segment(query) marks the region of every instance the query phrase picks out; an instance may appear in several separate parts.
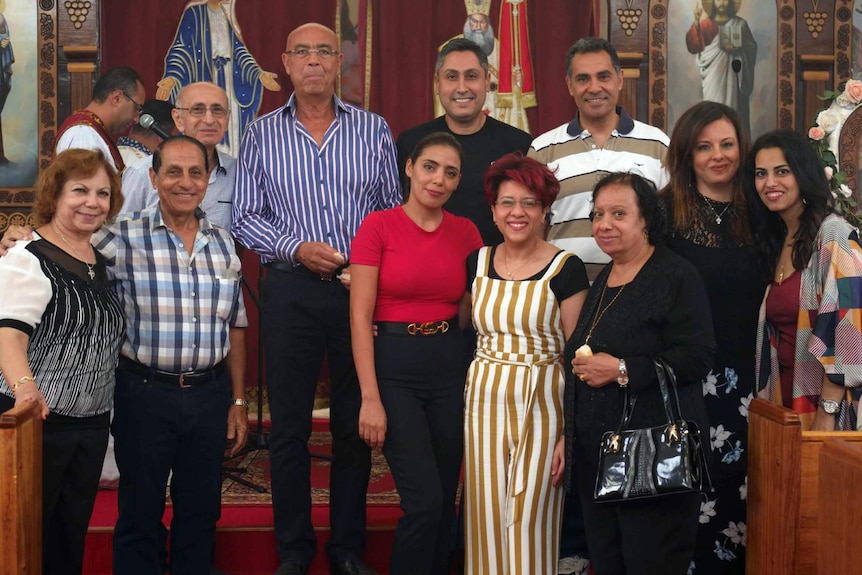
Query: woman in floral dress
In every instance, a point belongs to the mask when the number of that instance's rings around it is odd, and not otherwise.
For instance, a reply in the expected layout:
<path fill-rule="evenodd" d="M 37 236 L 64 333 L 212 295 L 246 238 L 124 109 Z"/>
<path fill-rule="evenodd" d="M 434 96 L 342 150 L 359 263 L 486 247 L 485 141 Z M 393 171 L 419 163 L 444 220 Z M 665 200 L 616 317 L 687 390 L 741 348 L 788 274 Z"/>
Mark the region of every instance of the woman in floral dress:
<path fill-rule="evenodd" d="M 745 573 L 747 430 L 748 405 L 753 396 L 755 375 L 754 356 L 758 310 L 765 288 L 761 261 L 753 245 L 740 167 L 744 163 L 749 146 L 748 138 L 737 113 L 727 106 L 712 102 L 701 102 L 684 113 L 677 122 L 672 135 L 666 162 L 671 182 L 661 193 L 661 204 L 668 222 L 666 245 L 698 268 L 708 292 L 718 348 L 712 369 L 703 382 L 704 398 L 710 422 L 711 476 L 715 490 L 702 496 L 697 548 L 689 573 Z"/>

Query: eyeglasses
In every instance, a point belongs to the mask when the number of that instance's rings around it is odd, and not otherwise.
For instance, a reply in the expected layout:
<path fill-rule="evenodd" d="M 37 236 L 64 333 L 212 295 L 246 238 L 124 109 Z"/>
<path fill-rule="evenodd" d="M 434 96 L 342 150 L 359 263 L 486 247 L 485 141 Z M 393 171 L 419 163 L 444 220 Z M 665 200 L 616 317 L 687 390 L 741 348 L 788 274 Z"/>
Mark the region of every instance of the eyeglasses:
<path fill-rule="evenodd" d="M 225 118 L 229 113 L 229 109 L 218 105 L 214 105 L 209 107 L 202 105 L 195 105 L 189 108 L 177 107 L 174 109 L 188 111 L 192 117 L 204 117 L 208 110 L 214 118 Z"/>
<path fill-rule="evenodd" d="M 308 59 L 312 54 L 316 54 L 320 60 L 327 60 L 339 53 L 338 51 L 330 48 L 322 47 L 323 48 L 316 49 L 298 48 L 294 50 L 287 50 L 283 53 L 295 56 L 297 59 L 302 60 Z"/>
<path fill-rule="evenodd" d="M 514 208 L 516 204 L 520 204 L 521 207 L 526 210 L 544 207 L 540 200 L 533 198 L 526 198 L 519 200 L 507 197 L 498 199 L 495 204 L 503 208 L 508 209 Z"/>
<path fill-rule="evenodd" d="M 135 101 L 133 98 L 123 91 L 122 94 L 123 92 L 124 97 L 134 104 L 136 111 L 139 115 L 143 113 L 143 106 Z"/>

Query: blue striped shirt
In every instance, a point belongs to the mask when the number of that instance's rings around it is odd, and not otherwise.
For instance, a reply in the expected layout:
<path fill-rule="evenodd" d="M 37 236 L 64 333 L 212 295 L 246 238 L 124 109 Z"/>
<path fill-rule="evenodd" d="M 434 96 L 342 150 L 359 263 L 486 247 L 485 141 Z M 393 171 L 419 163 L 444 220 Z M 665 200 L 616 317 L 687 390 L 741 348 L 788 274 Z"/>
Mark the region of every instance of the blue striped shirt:
<path fill-rule="evenodd" d="M 237 168 L 232 232 L 239 242 L 259 254 L 263 262 L 284 261 L 297 265 L 295 254 L 300 244 L 306 242 L 325 242 L 349 257 L 351 242 L 362 221 L 370 212 L 400 205 L 401 194 L 398 180 L 395 147 L 388 124 L 379 116 L 344 103 L 334 96 L 336 116 L 324 135 L 322 146 L 318 146 L 312 135 L 296 118 L 295 94 L 285 106 L 258 118 L 249 125 L 242 142 Z"/>
<path fill-rule="evenodd" d="M 93 244 L 107 260 L 107 272 L 126 315 L 126 337 L 122 345 L 122 355 L 152 368 L 172 372 L 184 372 L 211 368 L 223 360 L 230 349 L 229 327 L 246 327 L 247 319 L 240 291 L 241 267 L 232 239 L 226 230 L 211 224 L 198 208 L 199 228 L 190 254 L 179 235 L 167 227 L 157 204 L 136 214 L 133 219 L 119 219 L 108 227 L 103 227 L 93 235 Z"/>

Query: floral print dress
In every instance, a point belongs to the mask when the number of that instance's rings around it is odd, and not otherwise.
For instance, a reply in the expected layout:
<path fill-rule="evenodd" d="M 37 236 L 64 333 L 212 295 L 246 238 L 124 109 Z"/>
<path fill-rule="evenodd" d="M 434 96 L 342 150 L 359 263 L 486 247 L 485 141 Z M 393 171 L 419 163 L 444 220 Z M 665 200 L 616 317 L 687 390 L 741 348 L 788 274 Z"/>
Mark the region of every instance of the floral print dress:
<path fill-rule="evenodd" d="M 736 215 L 728 205 L 703 198 L 696 205 L 695 223 L 680 233 L 668 231 L 666 241 L 668 247 L 691 262 L 699 271 L 707 289 L 718 347 L 713 367 L 703 382 L 703 395 L 709 418 L 710 472 L 715 492 L 702 494 L 700 522 L 696 552 L 689 569 L 689 575 L 745 573 L 748 426 L 748 406 L 754 395 L 755 369 L 755 339 L 758 311 L 766 285 L 761 261 L 754 248 L 742 246 L 732 235 L 732 226 Z M 661 205 L 668 222 L 672 221 L 670 198 L 663 195 Z"/>

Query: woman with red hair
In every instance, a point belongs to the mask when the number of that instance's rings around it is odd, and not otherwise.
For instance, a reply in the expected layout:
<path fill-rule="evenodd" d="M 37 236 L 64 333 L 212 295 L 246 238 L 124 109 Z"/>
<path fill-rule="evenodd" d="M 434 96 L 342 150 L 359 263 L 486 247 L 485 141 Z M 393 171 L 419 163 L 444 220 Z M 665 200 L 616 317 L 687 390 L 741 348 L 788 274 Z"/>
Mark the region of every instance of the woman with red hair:
<path fill-rule="evenodd" d="M 512 153 L 496 161 L 485 175 L 485 191 L 495 223 L 505 239 L 500 245 L 482 248 L 468 259 L 468 288 L 472 296 L 472 319 L 478 335 L 476 355 L 468 374 L 465 407 L 465 459 L 464 512 L 466 524 L 466 573 L 517 573 L 556 574 L 563 495 L 559 485 L 564 467 L 562 446 L 564 373 L 562 359 L 565 342 L 574 329 L 589 286 L 583 261 L 544 240 L 550 208 L 560 190 L 556 177 L 543 163 Z"/>

